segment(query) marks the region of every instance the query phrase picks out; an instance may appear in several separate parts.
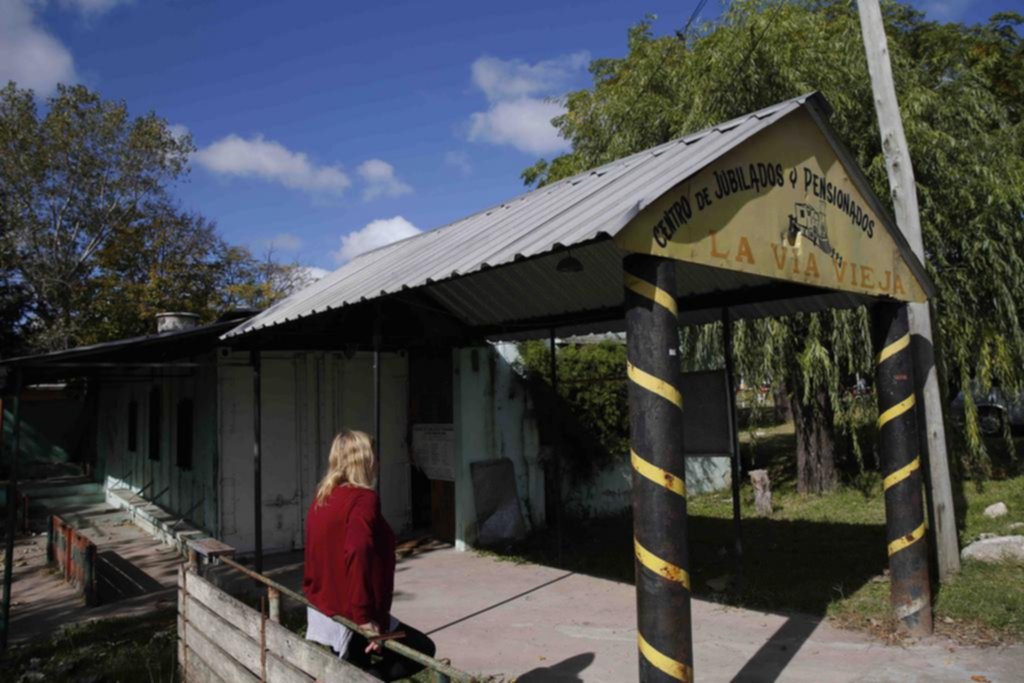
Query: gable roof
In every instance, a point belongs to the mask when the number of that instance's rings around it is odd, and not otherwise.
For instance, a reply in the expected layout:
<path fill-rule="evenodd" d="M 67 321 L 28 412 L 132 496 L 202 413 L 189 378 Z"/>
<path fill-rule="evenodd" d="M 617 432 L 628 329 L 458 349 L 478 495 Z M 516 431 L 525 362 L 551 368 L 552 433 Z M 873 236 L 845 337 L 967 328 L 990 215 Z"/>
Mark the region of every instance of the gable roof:
<path fill-rule="evenodd" d="M 526 262 L 572 247 L 612 238 L 645 208 L 682 181 L 789 114 L 802 108 L 809 110 L 880 216 L 886 216 L 849 154 L 840 145 L 826 122 L 830 107 L 820 94 L 812 93 L 780 103 L 638 153 L 532 191 L 461 220 L 363 254 L 224 335 L 226 340 L 409 289 L 424 288 L 472 323 L 532 318 L 513 304 L 489 316 L 473 316 L 471 308 L 502 304 L 460 286 L 459 279 L 503 266 Z M 887 217 L 882 221 L 926 291 L 930 291 L 929 279 L 903 237 Z M 585 278 L 575 283 L 581 292 L 600 288 L 601 284 Z M 610 262 L 615 258 L 614 246 L 595 252 L 600 260 Z M 538 268 L 522 268 L 521 278 L 545 277 Z M 550 305 L 551 311 L 570 310 L 564 301 Z M 607 291 L 601 301 L 594 299 L 590 307 L 609 304 Z M 557 287 L 545 287 L 545 295 L 558 296 Z M 621 280 L 614 289 L 621 294 Z M 510 280 L 507 271 L 500 280 Z"/>

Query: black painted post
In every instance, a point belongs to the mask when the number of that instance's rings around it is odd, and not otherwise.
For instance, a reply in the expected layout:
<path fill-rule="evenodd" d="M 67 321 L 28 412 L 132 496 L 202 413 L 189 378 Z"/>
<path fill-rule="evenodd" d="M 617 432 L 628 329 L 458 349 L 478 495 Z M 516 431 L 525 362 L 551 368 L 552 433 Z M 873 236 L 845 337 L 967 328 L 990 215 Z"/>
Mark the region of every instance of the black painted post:
<path fill-rule="evenodd" d="M 876 385 L 879 411 L 878 423 L 880 455 L 885 501 L 892 608 L 902 627 L 912 635 L 926 635 L 932 633 L 932 616 L 927 542 L 922 496 L 922 472 L 916 420 L 913 361 L 910 350 L 910 335 L 906 303 L 877 303 L 873 312 L 873 328 L 877 357 Z"/>
<path fill-rule="evenodd" d="M 558 565 L 563 566 L 563 514 L 562 479 L 562 450 L 564 442 L 560 431 L 556 431 L 554 442 L 553 474 L 555 479 L 554 492 L 555 490 L 556 537 Z M 552 393 L 555 401 L 560 403 L 558 383 L 556 334 L 555 328 L 550 328 L 550 377 Z"/>
<path fill-rule="evenodd" d="M 253 372 L 253 451 L 254 495 L 255 559 L 254 565 L 256 573 L 262 573 L 263 563 L 262 511 L 262 479 L 261 468 L 262 464 L 261 433 L 261 360 L 259 350 L 252 350 L 250 354 L 250 362 Z"/>
<path fill-rule="evenodd" d="M 11 597 L 13 574 L 13 561 L 17 511 L 17 470 L 20 446 L 20 417 L 22 382 L 21 370 L 15 370 L 12 440 L 10 451 L 11 460 L 7 491 L 7 515 L 2 602 L 2 612 L 0 612 L 0 651 L 6 651 L 9 635 Z"/>
<path fill-rule="evenodd" d="M 374 426 L 374 448 L 377 458 L 377 474 L 376 487 L 379 496 L 381 491 L 382 468 L 381 419 L 381 360 L 380 349 L 382 342 L 382 324 L 379 305 L 376 310 L 373 334 L 373 392 L 374 410 L 373 414 Z"/>
<path fill-rule="evenodd" d="M 693 680 L 691 605 L 685 485 L 685 464 L 682 446 L 682 397 L 680 393 L 679 332 L 675 294 L 675 262 L 647 255 L 629 255 L 624 261 L 625 304 L 627 333 L 631 461 L 633 468 L 634 541 L 638 621 L 639 679 L 642 683 Z"/>
<path fill-rule="evenodd" d="M 731 485 L 734 533 L 734 553 L 737 564 L 742 570 L 742 531 L 740 490 L 742 471 L 742 466 L 737 423 L 735 384 L 735 372 L 733 360 L 732 323 L 728 308 L 723 308 L 722 313 L 723 337 L 723 349 L 726 377 L 726 387 L 728 395 L 728 409 L 730 437 L 732 452 L 730 461 L 731 467 Z"/>

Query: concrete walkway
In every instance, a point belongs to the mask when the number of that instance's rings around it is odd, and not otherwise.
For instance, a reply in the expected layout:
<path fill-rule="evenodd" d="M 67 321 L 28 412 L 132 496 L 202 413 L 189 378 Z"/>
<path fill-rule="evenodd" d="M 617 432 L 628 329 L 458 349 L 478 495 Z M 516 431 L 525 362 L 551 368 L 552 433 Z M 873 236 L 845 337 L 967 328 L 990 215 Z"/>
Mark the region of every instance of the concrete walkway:
<path fill-rule="evenodd" d="M 632 586 L 541 566 L 508 562 L 474 554 L 445 549 L 415 554 L 398 562 L 394 616 L 428 633 L 438 646 L 438 654 L 463 670 L 521 683 L 579 681 L 617 683 L 637 680 L 637 662 L 634 591 Z M 1024 680 L 1024 646 L 999 649 L 963 648 L 939 637 L 908 647 L 886 646 L 862 633 L 840 630 L 812 617 L 779 615 L 729 607 L 703 601 L 694 601 L 696 676 L 702 681 L 911 682 L 1007 682 Z M 301 581 L 301 557 L 294 554 L 267 564 L 279 566 L 266 572 L 297 589 Z"/>
<path fill-rule="evenodd" d="M 432 635 L 442 653 L 463 670 L 517 675 L 517 681 L 570 681 L 619 682 L 637 679 L 634 587 L 535 565 L 519 565 L 466 553 L 440 551 L 416 556 L 400 564 L 394 613 Z M 978 674 L 992 681 L 1019 681 L 1024 664 L 1024 647 L 1001 650 L 960 649 L 940 640 L 908 648 L 886 647 L 861 634 L 841 630 L 802 616 L 788 617 L 694 601 L 695 675 L 707 681 L 969 681 Z"/>

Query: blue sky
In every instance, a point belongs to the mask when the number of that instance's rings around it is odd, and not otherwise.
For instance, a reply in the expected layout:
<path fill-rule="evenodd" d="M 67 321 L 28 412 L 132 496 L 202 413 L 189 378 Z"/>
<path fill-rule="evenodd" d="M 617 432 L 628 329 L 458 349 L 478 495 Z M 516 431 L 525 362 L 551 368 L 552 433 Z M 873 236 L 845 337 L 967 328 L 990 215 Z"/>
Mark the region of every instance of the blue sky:
<path fill-rule="evenodd" d="M 273 244 L 277 257 L 331 270 L 357 252 L 388 240 L 440 226 L 524 191 L 518 174 L 539 157 L 550 157 L 565 149 L 547 122 L 558 108 L 543 98 L 586 85 L 589 58 L 625 54 L 626 29 L 649 13 L 657 14 L 656 30 L 667 33 L 683 25 L 696 3 L 655 0 L 566 2 L 522 0 L 512 3 L 462 2 L 242 2 L 215 0 L 0 0 L 0 82 L 12 78 L 47 95 L 57 82 L 82 82 L 109 98 L 123 98 L 135 114 L 153 110 L 179 129 L 190 131 L 198 148 L 188 180 L 174 189 L 184 205 L 213 219 L 229 242 L 245 244 L 260 254 Z M 976 22 L 1006 8 L 1024 12 L 1021 1 L 924 0 L 915 3 L 935 19 Z M 706 19 L 720 11 L 713 0 L 705 11 Z"/>

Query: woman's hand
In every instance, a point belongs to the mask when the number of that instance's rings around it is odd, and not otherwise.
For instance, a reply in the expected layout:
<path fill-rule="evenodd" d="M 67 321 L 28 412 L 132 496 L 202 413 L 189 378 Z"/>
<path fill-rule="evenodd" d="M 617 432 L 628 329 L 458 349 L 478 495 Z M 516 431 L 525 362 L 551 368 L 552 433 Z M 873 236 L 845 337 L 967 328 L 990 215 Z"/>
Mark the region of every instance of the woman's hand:
<path fill-rule="evenodd" d="M 360 625 L 360 629 L 364 632 L 364 634 L 368 633 L 371 635 L 380 635 L 380 629 L 373 621 Z M 382 647 L 380 643 L 376 641 L 370 641 L 365 649 L 365 653 L 369 654 L 381 651 Z"/>

